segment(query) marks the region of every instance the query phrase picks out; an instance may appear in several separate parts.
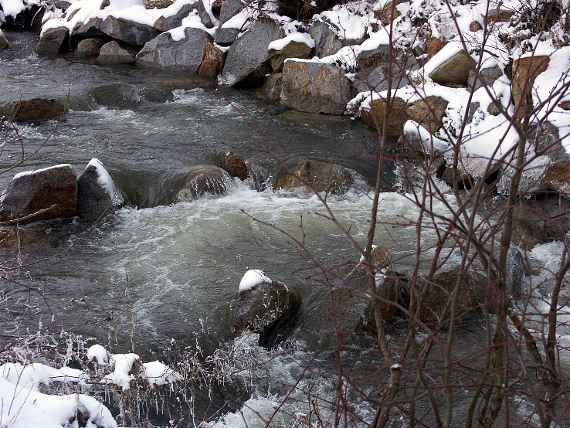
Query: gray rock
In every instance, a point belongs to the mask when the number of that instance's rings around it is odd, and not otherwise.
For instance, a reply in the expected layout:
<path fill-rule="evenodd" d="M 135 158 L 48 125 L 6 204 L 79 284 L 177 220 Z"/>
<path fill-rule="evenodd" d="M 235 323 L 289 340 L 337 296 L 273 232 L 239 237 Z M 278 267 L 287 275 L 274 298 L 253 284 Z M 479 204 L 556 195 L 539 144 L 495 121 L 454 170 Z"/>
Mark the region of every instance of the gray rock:
<path fill-rule="evenodd" d="M 353 95 L 351 83 L 346 77 L 342 69 L 332 64 L 326 64 L 315 61 L 302 61 L 291 59 L 284 63 L 281 99 L 282 103 L 289 107 L 300 111 L 309 112 L 341 115 L 345 110 L 346 105 Z"/>
<path fill-rule="evenodd" d="M 0 49 L 5 49 L 10 47 L 10 44 L 1 29 L 0 30 Z"/>
<path fill-rule="evenodd" d="M 104 41 L 100 39 L 92 38 L 81 40 L 77 46 L 76 52 L 78 57 L 85 58 L 96 57 L 99 55 L 101 47 L 104 45 Z"/>
<path fill-rule="evenodd" d="M 153 27 L 159 31 L 164 32 L 180 26 L 183 19 L 187 17 L 193 10 L 197 10 L 201 20 L 205 27 L 210 28 L 213 26 L 210 16 L 207 12 L 201 0 L 192 3 L 183 5 L 177 14 L 167 17 L 161 17 L 154 22 Z"/>
<path fill-rule="evenodd" d="M 96 38 L 107 37 L 101 30 L 101 25 L 103 21 L 99 18 L 91 18 L 86 22 L 73 29 L 72 33 L 72 37 L 81 39 L 88 38 Z"/>
<path fill-rule="evenodd" d="M 245 7 L 244 3 L 240 0 L 224 0 L 221 7 L 220 14 L 220 24 L 224 23 L 240 12 Z"/>
<path fill-rule="evenodd" d="M 436 66 L 431 72 L 429 76 L 436 83 L 446 86 L 454 87 L 466 85 L 471 71 L 475 69 L 476 64 L 472 57 L 468 53 L 463 50 L 457 52 L 441 63 Z"/>
<path fill-rule="evenodd" d="M 269 76 L 261 87 L 257 91 L 257 96 L 272 102 L 279 102 L 281 94 L 282 88 L 282 73 L 276 73 Z"/>
<path fill-rule="evenodd" d="M 263 283 L 251 289 L 240 293 L 236 302 L 232 304 L 233 314 L 233 332 L 237 335 L 247 330 L 260 334 L 259 345 L 268 348 L 275 347 L 292 333 L 297 323 L 303 298 L 297 292 L 289 288 L 284 284 L 274 281 L 270 283 Z"/>
<path fill-rule="evenodd" d="M 119 109 L 126 109 L 134 107 L 142 102 L 142 98 L 141 91 L 136 86 L 127 84 L 118 84 L 103 85 L 92 89 L 87 94 L 99 105 Z"/>
<path fill-rule="evenodd" d="M 114 183 L 110 175 L 99 160 L 92 159 L 77 180 L 78 192 L 77 196 L 78 200 L 77 205 L 78 214 L 82 221 L 94 222 L 113 212 L 115 208 L 121 205 L 122 199 L 116 188 Z"/>
<path fill-rule="evenodd" d="M 103 65 L 130 64 L 134 63 L 135 59 L 133 55 L 127 50 L 121 47 L 118 42 L 112 41 L 105 44 L 101 47 L 99 55 L 97 58 L 97 63 Z"/>
<path fill-rule="evenodd" d="M 268 62 L 269 56 L 267 48 L 270 42 L 284 37 L 284 32 L 278 23 L 267 17 L 260 17 L 250 29 L 232 45 L 227 54 L 224 68 L 221 77 L 221 82 L 226 85 L 231 86 L 239 84 L 246 86 L 256 85 L 263 81 L 269 67 Z"/>
<path fill-rule="evenodd" d="M 315 40 L 315 54 L 319 57 L 323 57 L 331 55 L 337 52 L 343 47 L 343 43 L 332 28 L 329 23 L 322 21 L 317 21 L 311 26 L 310 33 L 311 37 Z"/>
<path fill-rule="evenodd" d="M 174 0 L 144 0 L 143 4 L 146 9 L 150 9 L 154 8 L 163 9 L 168 7 L 174 3 Z"/>
<path fill-rule="evenodd" d="M 217 44 L 221 46 L 230 46 L 238 38 L 240 31 L 239 29 L 231 28 L 222 28 L 221 26 L 216 30 L 214 38 Z"/>
<path fill-rule="evenodd" d="M 156 37 L 160 32 L 156 29 L 150 26 L 138 23 L 121 18 L 117 18 L 110 16 L 103 20 L 100 25 L 100 31 L 114 39 L 133 46 L 141 46 Z"/>
<path fill-rule="evenodd" d="M 163 33 L 146 44 L 137 56 L 137 64 L 144 66 L 196 73 L 201 65 L 204 55 L 209 43 L 212 39 L 208 33 L 200 29 L 194 28 L 185 28 L 185 39 L 178 41 L 174 41 L 170 33 Z"/>
<path fill-rule="evenodd" d="M 77 209 L 77 186 L 75 173 L 70 165 L 59 165 L 53 167 L 17 174 L 9 184 L 5 194 L 0 203 L 0 221 L 20 219 L 27 216 L 30 217 L 22 222 L 27 222 L 57 218 L 72 217 L 76 215 Z"/>
<path fill-rule="evenodd" d="M 270 50 L 269 54 L 271 57 L 271 66 L 274 72 L 280 72 L 283 67 L 284 61 L 289 58 L 299 58 L 303 59 L 309 57 L 312 51 L 312 48 L 303 43 L 292 41 L 285 46 L 280 50 L 276 51 Z"/>
<path fill-rule="evenodd" d="M 58 55 L 62 48 L 64 42 L 68 34 L 68 29 L 65 27 L 58 27 L 52 28 L 46 30 L 41 33 L 39 41 L 35 49 L 38 55 L 52 57 Z"/>
<path fill-rule="evenodd" d="M 470 88 L 474 87 L 474 91 L 486 85 L 491 87 L 495 81 L 503 75 L 502 69 L 498 65 L 494 65 L 494 66 L 482 69 L 477 74 L 476 70 L 472 70 L 469 72 L 468 83 L 468 87 Z"/>

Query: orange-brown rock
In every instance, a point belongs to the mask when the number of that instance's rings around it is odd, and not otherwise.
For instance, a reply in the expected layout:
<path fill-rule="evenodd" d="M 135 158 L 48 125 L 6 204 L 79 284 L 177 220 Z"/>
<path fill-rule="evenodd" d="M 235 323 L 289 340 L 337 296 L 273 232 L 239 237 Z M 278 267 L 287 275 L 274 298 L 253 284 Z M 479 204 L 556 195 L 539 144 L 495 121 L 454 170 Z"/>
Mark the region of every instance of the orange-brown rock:
<path fill-rule="evenodd" d="M 482 30 L 483 28 L 479 22 L 477 21 L 473 21 L 470 23 L 469 30 L 472 32 L 477 32 Z"/>
<path fill-rule="evenodd" d="M 371 102 L 370 109 L 361 111 L 361 118 L 366 124 L 375 129 L 380 133 L 385 132 L 387 137 L 397 137 L 402 134 L 404 125 L 409 118 L 407 111 L 408 105 L 405 101 L 400 98 L 393 98 L 389 105 L 385 99 L 377 99 Z M 384 123 L 386 118 L 386 123 Z"/>
<path fill-rule="evenodd" d="M 426 46 L 426 51 L 429 59 L 430 58 L 432 57 L 436 54 L 445 46 L 446 42 L 443 40 L 439 38 L 432 37 L 430 36 L 427 41 Z"/>
<path fill-rule="evenodd" d="M 516 59 L 513 63 L 512 94 L 513 99 L 516 110 L 515 117 L 522 121 L 527 115 L 531 113 L 533 107 L 532 100 L 532 87 L 537 76 L 546 70 L 549 64 L 550 60 L 548 56 L 533 56 Z"/>
<path fill-rule="evenodd" d="M 441 128 L 442 124 L 442 120 L 448 104 L 448 101 L 438 96 L 429 96 L 424 99 L 414 102 L 407 110 L 407 114 L 410 119 L 417 122 L 433 134 Z"/>
<path fill-rule="evenodd" d="M 388 25 L 401 15 L 397 8 L 393 6 L 395 2 L 396 6 L 401 2 L 397 0 L 393 0 L 395 1 L 390 1 L 385 4 L 382 8 L 374 11 L 375 18 L 379 20 L 384 26 Z"/>
<path fill-rule="evenodd" d="M 549 187 L 553 189 L 560 194 L 567 196 L 570 196 L 570 160 L 566 160 L 562 161 L 556 162 L 549 166 L 546 171 L 544 176 L 543 183 Z"/>
<path fill-rule="evenodd" d="M 225 57 L 225 53 L 217 47 L 213 42 L 209 42 L 206 47 L 204 51 L 204 55 L 200 66 L 198 70 L 198 75 L 208 78 L 216 78 L 221 72 L 223 68 Z"/>

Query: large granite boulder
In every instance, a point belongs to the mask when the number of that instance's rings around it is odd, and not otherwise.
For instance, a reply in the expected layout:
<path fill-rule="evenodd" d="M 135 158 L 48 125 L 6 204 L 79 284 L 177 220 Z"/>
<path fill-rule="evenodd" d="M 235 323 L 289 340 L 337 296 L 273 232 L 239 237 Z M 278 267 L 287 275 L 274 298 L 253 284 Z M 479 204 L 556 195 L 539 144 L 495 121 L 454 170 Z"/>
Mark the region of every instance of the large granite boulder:
<path fill-rule="evenodd" d="M 120 46 L 117 41 L 112 41 L 103 45 L 100 50 L 97 59 L 97 63 L 103 65 L 133 64 L 135 61 L 135 57 L 126 49 Z"/>
<path fill-rule="evenodd" d="M 82 221 L 93 222 L 97 221 L 114 211 L 114 209 L 122 204 L 122 198 L 115 185 L 110 175 L 100 161 L 96 159 L 92 159 L 77 180 L 78 192 L 77 196 L 78 200 L 77 204 L 78 214 Z"/>
<path fill-rule="evenodd" d="M 139 23 L 122 18 L 118 18 L 111 16 L 107 16 L 100 24 L 99 30 L 108 36 L 118 41 L 134 46 L 142 46 L 147 42 L 156 37 L 160 32 L 160 31 L 151 26 Z"/>
<path fill-rule="evenodd" d="M 267 48 L 272 41 L 282 38 L 284 36 L 284 32 L 278 23 L 271 19 L 266 17 L 260 17 L 250 29 L 232 45 L 228 52 L 220 81 L 224 84 L 230 86 L 256 86 L 263 82 L 265 76 L 270 69 L 268 64 L 269 56 Z"/>
<path fill-rule="evenodd" d="M 43 31 L 40 36 L 40 39 L 35 49 L 38 55 L 52 57 L 58 55 L 61 50 L 68 35 L 68 29 L 65 27 L 55 27 L 53 28 L 49 28 Z"/>
<path fill-rule="evenodd" d="M 342 69 L 332 64 L 322 63 L 318 61 L 289 59 L 285 63 L 283 70 L 281 102 L 287 106 L 300 111 L 309 112 L 341 115 L 345 110 L 346 105 L 353 95 L 351 84 Z"/>
<path fill-rule="evenodd" d="M 75 216 L 77 212 L 77 187 L 76 176 L 71 165 L 58 165 L 53 167 L 20 173 L 14 176 L 0 202 L 0 221 L 20 221 L 24 223 L 34 221 Z"/>
<path fill-rule="evenodd" d="M 184 38 L 180 40 L 174 40 L 171 33 L 163 33 L 146 44 L 137 56 L 137 63 L 143 66 L 154 67 L 179 71 L 187 71 L 193 73 L 197 73 L 209 45 L 212 40 L 211 36 L 206 32 L 200 29 L 194 28 L 186 28 L 184 31 Z"/>

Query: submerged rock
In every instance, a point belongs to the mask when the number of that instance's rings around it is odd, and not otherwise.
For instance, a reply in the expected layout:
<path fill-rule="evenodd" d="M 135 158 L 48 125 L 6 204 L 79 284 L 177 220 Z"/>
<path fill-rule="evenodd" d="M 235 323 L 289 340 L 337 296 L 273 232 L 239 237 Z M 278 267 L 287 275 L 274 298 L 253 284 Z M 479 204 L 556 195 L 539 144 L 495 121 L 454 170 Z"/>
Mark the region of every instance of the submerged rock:
<path fill-rule="evenodd" d="M 238 335 L 247 330 L 260 334 L 259 345 L 268 348 L 275 347 L 292 333 L 297 323 L 302 303 L 302 299 L 299 293 L 289 288 L 283 283 L 271 281 L 260 281 L 251 287 L 243 287 L 236 301 L 232 304 L 233 322 L 232 322 L 234 334 Z"/>
<path fill-rule="evenodd" d="M 78 202 L 77 207 L 79 216 L 83 221 L 94 222 L 113 212 L 115 208 L 122 204 L 122 198 L 115 185 L 110 175 L 100 161 L 96 159 L 92 159 L 88 164 L 83 172 L 79 177 L 77 181 L 78 189 Z"/>
<path fill-rule="evenodd" d="M 143 48 L 137 55 L 137 63 L 142 66 L 155 67 L 177 71 L 187 71 L 193 73 L 197 73 L 201 64 L 209 44 L 212 40 L 210 35 L 201 29 L 191 28 L 184 29 L 184 38 L 181 40 L 174 40 L 171 33 L 167 32 L 162 34 L 145 44 Z"/>
<path fill-rule="evenodd" d="M 0 221 L 13 221 L 24 218 L 23 223 L 34 221 L 58 218 L 72 217 L 77 214 L 77 186 L 76 177 L 71 165 L 58 165 L 53 167 L 20 173 L 14 176 L 0 202 Z"/>
<path fill-rule="evenodd" d="M 34 99 L 18 101 L 7 105 L 0 108 L 0 115 L 4 115 L 12 120 L 19 122 L 26 122 L 37 123 L 49 120 L 59 120 L 63 118 L 66 110 L 64 105 L 59 101 L 52 99 L 48 99 L 34 98 Z"/>
<path fill-rule="evenodd" d="M 247 32 L 234 43 L 228 51 L 223 71 L 220 79 L 223 84 L 230 86 L 234 86 L 239 84 L 245 86 L 255 86 L 262 82 L 269 69 L 268 61 L 269 55 L 267 48 L 272 41 L 282 38 L 284 36 L 284 32 L 278 23 L 271 19 L 266 17 L 260 17 Z"/>
<path fill-rule="evenodd" d="M 132 64 L 135 62 L 134 56 L 126 49 L 120 46 L 118 42 L 112 41 L 103 45 L 100 50 L 99 55 L 97 58 L 97 63 L 104 65 Z"/>
<path fill-rule="evenodd" d="M 134 85 L 117 83 L 96 87 L 90 90 L 88 94 L 98 105 L 121 109 L 134 107 L 142 102 L 142 97 L 140 89 Z"/>
<path fill-rule="evenodd" d="M 226 171 L 219 167 L 212 165 L 199 165 L 191 168 L 185 178 L 183 186 L 178 192 L 177 196 L 177 200 L 182 201 L 192 201 L 206 194 L 217 195 L 225 193 L 232 184 L 232 179 Z"/>
<path fill-rule="evenodd" d="M 43 31 L 40 36 L 40 39 L 35 49 L 36 53 L 41 56 L 45 56 L 52 57 L 58 55 L 61 50 L 65 40 L 68 35 L 68 29 L 65 27 L 57 27 L 53 28 L 49 28 Z"/>
<path fill-rule="evenodd" d="M 80 41 L 77 46 L 76 51 L 78 57 L 85 58 L 96 57 L 99 55 L 101 47 L 106 43 L 103 40 L 95 38 L 89 38 Z"/>
<path fill-rule="evenodd" d="M 295 162 L 290 162 L 284 165 L 276 175 L 274 179 L 274 189 L 302 189 L 307 192 L 328 192 L 336 194 L 344 193 L 349 190 L 354 181 L 352 172 L 346 168 L 334 163 L 316 160 L 302 160 Z"/>
<path fill-rule="evenodd" d="M 341 115 L 345 110 L 346 105 L 353 95 L 351 83 L 346 77 L 343 70 L 335 65 L 323 63 L 317 61 L 288 59 L 284 64 L 281 99 L 282 103 L 291 108 L 305 112 L 332 114 Z"/>

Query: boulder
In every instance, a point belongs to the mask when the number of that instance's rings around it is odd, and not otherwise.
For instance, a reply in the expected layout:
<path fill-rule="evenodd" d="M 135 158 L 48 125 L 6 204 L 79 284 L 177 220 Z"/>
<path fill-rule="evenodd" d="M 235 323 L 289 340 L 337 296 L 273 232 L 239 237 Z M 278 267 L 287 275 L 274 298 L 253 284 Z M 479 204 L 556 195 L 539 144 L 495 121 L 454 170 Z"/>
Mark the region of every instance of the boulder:
<path fill-rule="evenodd" d="M 428 58 L 431 58 L 437 54 L 444 47 L 446 43 L 445 40 L 436 37 L 432 37 L 430 34 L 426 42 L 426 51 Z"/>
<path fill-rule="evenodd" d="M 92 222 L 96 222 L 108 214 L 112 213 L 114 209 L 122 204 L 122 198 L 115 185 L 110 175 L 99 160 L 92 159 L 77 180 L 77 208 L 79 217 L 83 221 Z"/>
<path fill-rule="evenodd" d="M 221 25 L 227 21 L 244 9 L 245 5 L 241 0 L 223 0 L 221 5 L 219 19 Z"/>
<path fill-rule="evenodd" d="M 325 21 L 320 20 L 313 23 L 310 30 L 310 34 L 315 42 L 315 55 L 322 58 L 334 54 L 340 50 L 344 45 L 336 33 L 333 29 L 331 24 Z"/>
<path fill-rule="evenodd" d="M 225 57 L 225 52 L 218 48 L 214 42 L 209 41 L 206 46 L 203 57 L 202 62 L 198 70 L 198 75 L 202 77 L 209 78 L 216 78 L 222 71 L 224 65 Z"/>
<path fill-rule="evenodd" d="M 512 95 L 516 111 L 515 116 L 517 119 L 521 120 L 527 115 L 531 113 L 533 107 L 532 98 L 532 87 L 537 76 L 547 69 L 550 61 L 549 56 L 537 56 L 539 55 L 516 59 L 513 63 L 513 76 L 511 85 L 512 87 Z"/>
<path fill-rule="evenodd" d="M 213 26 L 210 16 L 207 12 L 202 1 L 198 0 L 188 4 L 183 5 L 177 13 L 168 17 L 162 16 L 154 22 L 153 27 L 161 32 L 164 32 L 182 25 L 182 20 L 187 17 L 192 11 L 196 10 L 201 21 L 205 27 L 210 28 Z"/>
<path fill-rule="evenodd" d="M 241 29 L 235 28 L 224 28 L 220 26 L 216 31 L 214 37 L 216 44 L 226 47 L 232 45 L 239 35 Z"/>
<path fill-rule="evenodd" d="M 306 160 L 294 161 L 295 160 L 285 163 L 274 177 L 273 187 L 275 190 L 282 189 L 290 190 L 297 189 L 301 189 L 306 192 L 329 192 L 335 194 L 342 194 L 349 190 L 353 184 L 354 180 L 352 171 L 337 164 L 329 162 L 317 160 Z"/>
<path fill-rule="evenodd" d="M 262 86 L 256 92 L 258 97 L 277 104 L 280 100 L 282 89 L 282 73 L 275 73 L 277 74 L 272 74 L 267 78 Z"/>
<path fill-rule="evenodd" d="M 433 57 L 432 61 L 437 60 L 437 64 L 430 73 L 429 76 L 434 82 L 446 86 L 466 86 L 470 72 L 475 68 L 476 64 L 472 57 L 468 53 L 463 50 L 457 50 L 441 61 L 438 55 Z M 447 49 L 438 52 L 438 54 L 446 53 Z"/>
<path fill-rule="evenodd" d="M 98 18 L 91 18 L 84 23 L 74 28 L 71 34 L 73 38 L 81 39 L 88 38 L 104 38 L 108 37 L 100 29 L 102 23 L 102 19 Z"/>
<path fill-rule="evenodd" d="M 529 126 L 527 138 L 534 148 L 537 155 L 546 155 L 553 162 L 570 159 L 570 154 L 566 151 L 561 142 L 559 128 L 548 121 L 542 121 Z"/>
<path fill-rule="evenodd" d="M 302 299 L 299 293 L 289 288 L 283 283 L 272 281 L 261 283 L 252 288 L 240 292 L 238 298 L 232 305 L 233 319 L 232 323 L 234 334 L 238 335 L 245 331 L 251 331 L 259 334 L 259 345 L 267 348 L 271 348 L 276 346 L 291 334 L 297 323 L 301 309 Z"/>
<path fill-rule="evenodd" d="M 58 165 L 53 167 L 20 173 L 14 176 L 0 202 L 0 221 L 13 221 L 23 218 L 22 223 L 34 221 L 75 216 L 77 212 L 77 185 L 75 173 L 70 165 Z"/>
<path fill-rule="evenodd" d="M 87 38 L 89 39 L 84 39 L 79 42 L 77 46 L 76 52 L 78 57 L 84 58 L 98 57 L 101 48 L 104 44 L 104 40 L 93 38 Z"/>
<path fill-rule="evenodd" d="M 233 43 L 227 54 L 223 71 L 220 79 L 223 84 L 230 86 L 255 86 L 262 82 L 269 69 L 268 63 L 269 55 L 267 49 L 270 42 L 284 37 L 284 32 L 278 23 L 271 19 L 266 17 L 260 17 L 243 36 Z"/>
<path fill-rule="evenodd" d="M 404 124 L 409 118 L 407 113 L 408 105 L 405 101 L 400 98 L 393 98 L 390 105 L 390 109 L 386 114 L 386 110 L 388 106 L 387 100 L 383 99 L 375 99 L 370 104 L 370 108 L 361 111 L 361 119 L 369 126 L 377 130 L 379 133 L 384 132 L 384 119 L 386 115 L 386 136 L 391 137 L 399 137 L 403 132 Z"/>
<path fill-rule="evenodd" d="M 343 70 L 335 65 L 308 60 L 301 60 L 290 59 L 285 62 L 283 73 L 281 101 L 285 105 L 298 111 L 341 115 L 345 110 L 346 105 L 352 97 L 353 93 L 351 82 L 347 78 Z"/>
<path fill-rule="evenodd" d="M 59 120 L 63 118 L 65 111 L 65 106 L 59 101 L 52 99 L 45 99 L 35 98 L 28 100 L 23 100 L 12 103 L 0 108 L 0 115 L 4 115 L 17 122 L 26 122 L 37 123 L 49 120 Z"/>
<path fill-rule="evenodd" d="M 104 44 L 101 48 L 99 54 L 97 58 L 97 63 L 103 65 L 131 64 L 135 62 L 134 56 L 127 50 L 121 47 L 117 41 L 112 41 Z"/>
<path fill-rule="evenodd" d="M 219 167 L 212 165 L 198 165 L 191 168 L 185 177 L 182 188 L 178 191 L 176 200 L 181 201 L 191 201 L 197 199 L 206 194 L 217 195 L 225 193 L 229 189 L 232 184 L 232 179 L 226 171 Z"/>
<path fill-rule="evenodd" d="M 53 28 L 49 28 L 43 31 L 40 36 L 40 39 L 35 49 L 35 50 L 38 55 L 52 57 L 58 55 L 61 50 L 65 40 L 68 35 L 68 29 L 65 27 L 55 27 Z"/>
<path fill-rule="evenodd" d="M 305 43 L 293 40 L 291 40 L 279 49 L 270 49 L 269 52 L 271 65 L 273 72 L 279 72 L 282 70 L 285 60 L 289 58 L 298 58 L 303 59 L 309 57 L 313 49 Z"/>
<path fill-rule="evenodd" d="M 142 46 L 147 42 L 155 38 L 160 32 L 160 31 L 148 25 L 142 24 L 122 18 L 116 18 L 112 16 L 107 16 L 100 24 L 99 30 L 103 33 L 115 40 L 134 46 Z"/>
<path fill-rule="evenodd" d="M 152 8 L 162 9 L 166 8 L 173 4 L 175 0 L 144 0 L 143 4 L 146 9 L 154 9 Z"/>
<path fill-rule="evenodd" d="M 311 1 L 301 0 L 277 0 L 276 2 L 278 6 L 278 14 L 284 16 L 300 21 L 307 21 L 314 15 L 333 8 L 333 7 L 342 2 L 338 0 L 315 0 Z"/>
<path fill-rule="evenodd" d="M 543 180 L 543 184 L 549 188 L 566 197 L 570 197 L 570 160 L 564 160 L 557 162 L 555 162 L 548 166 L 545 172 Z"/>
<path fill-rule="evenodd" d="M 134 85 L 117 83 L 118 84 L 112 84 L 99 86 L 92 89 L 88 92 L 88 96 L 94 100 L 99 105 L 117 109 L 130 109 L 142 102 L 142 97 L 140 89 Z"/>
<path fill-rule="evenodd" d="M 241 157 L 236 154 L 232 152 L 225 152 L 223 153 L 218 153 L 213 155 L 212 159 L 216 165 L 226 171 L 231 177 L 235 177 L 243 180 L 247 179 L 249 175 L 249 171 L 248 167 L 246 163 Z"/>
<path fill-rule="evenodd" d="M 479 73 L 474 69 L 469 72 L 468 83 L 468 88 L 474 88 L 475 91 L 482 87 L 486 85 L 491 88 L 496 80 L 500 78 L 503 74 L 502 69 L 497 65 L 499 64 L 495 64 L 490 67 L 484 68 L 479 71 Z"/>
<path fill-rule="evenodd" d="M 0 49 L 5 49 L 10 47 L 10 44 L 4 33 L 3 33 L 1 29 L 0 30 Z"/>
<path fill-rule="evenodd" d="M 442 120 L 448 104 L 448 101 L 438 96 L 429 96 L 421 100 L 415 102 L 409 106 L 406 112 L 409 118 L 410 119 L 415 121 L 424 127 L 432 134 L 439 130 L 442 126 Z"/>
<path fill-rule="evenodd" d="M 174 40 L 171 33 L 163 33 L 146 44 L 137 56 L 137 63 L 142 66 L 153 67 L 178 71 L 186 71 L 192 73 L 197 73 L 209 44 L 212 40 L 210 35 L 203 30 L 195 28 L 186 28 L 184 31 L 184 38 L 181 40 Z"/>

